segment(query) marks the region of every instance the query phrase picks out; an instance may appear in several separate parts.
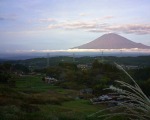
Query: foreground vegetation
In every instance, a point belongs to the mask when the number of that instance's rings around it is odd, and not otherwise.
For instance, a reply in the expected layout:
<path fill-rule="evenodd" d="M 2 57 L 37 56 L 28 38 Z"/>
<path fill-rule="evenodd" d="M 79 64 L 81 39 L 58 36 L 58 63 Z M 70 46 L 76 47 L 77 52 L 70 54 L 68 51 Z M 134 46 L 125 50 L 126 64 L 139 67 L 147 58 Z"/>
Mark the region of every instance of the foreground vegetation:
<path fill-rule="evenodd" d="M 88 119 L 87 116 L 88 115 L 99 110 L 99 109 L 104 108 L 104 106 L 98 105 L 92 105 L 89 100 L 77 99 L 76 98 L 78 91 L 72 90 L 63 89 L 59 87 L 46 84 L 41 80 L 41 76 L 24 76 L 17 78 L 15 88 L 11 88 L 5 84 L 1 84 L 0 89 L 0 117 L 1 115 L 0 120 L 36 120 L 53 120 L 58 119 L 63 120 L 73 120 L 77 119 L 81 120 Z"/>
<path fill-rule="evenodd" d="M 90 116 L 90 117 L 95 115 L 100 114 L 100 115 L 97 116 L 100 118 L 110 119 L 117 116 L 126 116 L 126 118 L 133 120 L 133 119 L 140 120 L 149 120 L 150 118 L 150 98 L 145 95 L 140 87 L 134 79 L 119 65 L 117 64 L 115 65 L 124 72 L 130 79 L 132 83 L 133 84 L 130 84 L 126 82 L 120 81 L 116 81 L 118 84 L 118 86 L 110 86 L 110 87 L 106 89 L 108 89 L 114 92 L 110 94 L 114 94 L 118 100 L 122 100 L 121 101 L 117 106 L 107 108 L 99 111 L 91 115 Z M 109 112 L 109 113 L 99 114 L 105 111 L 109 111 L 107 110 L 116 111 L 112 113 Z M 107 101 L 110 102 L 112 101 Z"/>
<path fill-rule="evenodd" d="M 25 64 L 11 63 L 4 63 L 0 64 L 0 120 L 28 120 L 26 119 L 33 120 L 79 120 L 95 120 L 99 118 L 97 116 L 87 117 L 91 114 L 104 109 L 109 106 L 106 104 L 98 104 L 94 105 L 90 102 L 89 98 L 97 97 L 103 94 L 107 94 L 109 92 L 102 90 L 112 85 L 113 85 L 115 80 L 122 80 L 126 82 L 133 84 L 128 80 L 127 76 L 108 60 L 102 61 L 99 59 L 93 59 L 93 61 L 86 64 L 87 67 L 83 68 L 78 67 L 79 64 L 75 62 L 68 62 L 56 60 L 57 64 L 46 68 L 29 66 Z M 145 66 L 134 69 L 126 69 L 137 81 L 144 91 L 148 96 L 150 95 L 149 88 L 150 75 L 149 67 L 143 67 Z M 44 79 L 45 76 L 53 77 L 58 80 L 58 82 L 51 84 L 46 83 Z M 80 94 L 80 90 L 90 88 L 93 90 L 92 94 Z M 123 115 L 115 117 L 115 115 L 111 120 L 127 120 L 127 118 Z M 90 59 L 83 59 L 83 63 Z M 110 113 L 116 113 L 116 111 Z M 107 112 L 102 114 L 109 113 Z"/>

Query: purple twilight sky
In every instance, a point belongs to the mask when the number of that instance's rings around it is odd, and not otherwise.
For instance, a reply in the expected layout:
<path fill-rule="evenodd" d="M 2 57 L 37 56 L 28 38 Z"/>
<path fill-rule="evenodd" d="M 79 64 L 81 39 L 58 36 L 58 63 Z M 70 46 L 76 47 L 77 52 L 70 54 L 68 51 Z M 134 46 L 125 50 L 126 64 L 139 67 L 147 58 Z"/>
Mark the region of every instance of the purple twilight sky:
<path fill-rule="evenodd" d="M 9 53 L 15 52 L 21 50 L 47 50 L 45 49 L 53 50 L 68 49 L 88 42 L 95 39 L 100 36 L 106 33 L 113 32 L 121 35 L 135 42 L 139 42 L 150 46 L 150 0 L 0 0 L 0 53 Z"/>

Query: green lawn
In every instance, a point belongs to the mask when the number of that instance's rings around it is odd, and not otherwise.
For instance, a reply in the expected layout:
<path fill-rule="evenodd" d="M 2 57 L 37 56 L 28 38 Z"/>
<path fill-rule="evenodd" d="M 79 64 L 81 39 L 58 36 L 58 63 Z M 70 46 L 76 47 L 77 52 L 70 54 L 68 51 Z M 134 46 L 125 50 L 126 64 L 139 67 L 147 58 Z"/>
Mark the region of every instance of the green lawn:
<path fill-rule="evenodd" d="M 89 101 L 85 100 L 75 100 L 73 101 L 65 102 L 61 105 L 48 105 L 40 106 L 42 112 L 51 115 L 51 117 L 56 117 L 60 119 L 61 118 L 62 120 L 62 118 L 66 120 L 74 120 L 72 119 L 77 120 L 75 119 L 79 120 L 83 120 L 88 118 L 89 119 L 87 116 L 91 114 L 96 112 L 102 108 L 102 106 L 95 106 L 90 104 Z"/>
<path fill-rule="evenodd" d="M 41 76 L 23 76 L 19 78 L 18 78 L 16 82 L 16 88 L 22 90 L 29 90 L 27 89 L 33 90 L 39 92 L 43 92 L 49 89 L 57 88 L 54 86 L 50 86 L 50 85 L 43 82 Z"/>
<path fill-rule="evenodd" d="M 63 92 L 67 91 L 59 87 L 48 84 L 42 81 L 42 77 L 40 76 L 23 76 L 19 78 L 16 80 L 16 89 L 21 90 L 19 91 L 24 91 L 28 92 L 28 91 L 32 93 L 33 92 L 45 92 L 50 90 L 54 90 L 59 92 Z"/>

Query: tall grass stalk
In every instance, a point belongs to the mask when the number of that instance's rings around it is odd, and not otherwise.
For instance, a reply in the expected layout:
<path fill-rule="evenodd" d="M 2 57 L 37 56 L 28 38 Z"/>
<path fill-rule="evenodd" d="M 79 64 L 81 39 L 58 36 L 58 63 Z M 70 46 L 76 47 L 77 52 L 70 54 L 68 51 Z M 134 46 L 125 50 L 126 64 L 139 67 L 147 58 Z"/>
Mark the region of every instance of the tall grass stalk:
<path fill-rule="evenodd" d="M 114 92 L 118 100 L 119 99 L 123 101 L 116 106 L 107 108 L 99 111 L 90 115 L 89 116 L 89 117 L 96 116 L 101 119 L 104 118 L 105 120 L 110 119 L 115 116 L 125 116 L 129 119 L 134 120 L 150 120 L 150 98 L 147 97 L 144 93 L 140 87 L 133 78 L 129 75 L 127 71 L 122 68 L 121 66 L 116 63 L 115 63 L 117 67 L 125 73 L 131 80 L 133 84 L 133 85 L 130 84 L 126 82 L 120 81 L 115 81 L 120 85 L 118 87 L 112 86 L 106 89 L 108 89 Z M 106 113 L 108 110 L 113 112 Z M 122 111 L 120 112 L 116 112 L 116 110 Z M 115 110 L 115 111 L 112 110 L 116 109 Z"/>

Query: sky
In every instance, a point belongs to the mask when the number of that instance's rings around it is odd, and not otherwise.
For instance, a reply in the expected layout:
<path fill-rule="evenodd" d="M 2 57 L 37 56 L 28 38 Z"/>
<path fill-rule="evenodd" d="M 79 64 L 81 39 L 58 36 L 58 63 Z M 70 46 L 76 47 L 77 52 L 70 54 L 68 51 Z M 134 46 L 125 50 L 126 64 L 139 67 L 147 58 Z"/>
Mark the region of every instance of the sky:
<path fill-rule="evenodd" d="M 64 50 L 84 44 L 91 41 L 104 34 L 109 33 L 116 33 L 125 37 L 135 42 L 142 43 L 150 46 L 150 13 L 149 15 L 150 7 L 150 0 L 0 0 L 0 53 L 10 53 L 24 51 L 31 51 L 54 50 Z"/>

